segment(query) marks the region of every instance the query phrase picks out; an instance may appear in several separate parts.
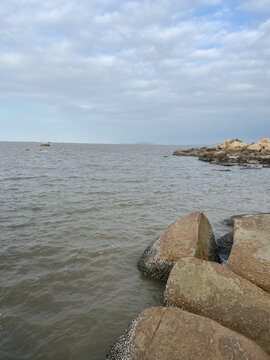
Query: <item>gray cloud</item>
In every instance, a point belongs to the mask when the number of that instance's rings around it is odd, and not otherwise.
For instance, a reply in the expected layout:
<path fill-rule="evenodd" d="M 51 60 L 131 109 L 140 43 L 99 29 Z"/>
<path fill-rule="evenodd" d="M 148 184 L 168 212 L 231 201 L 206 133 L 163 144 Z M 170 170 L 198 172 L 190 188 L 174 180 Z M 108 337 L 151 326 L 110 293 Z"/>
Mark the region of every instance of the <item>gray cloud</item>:
<path fill-rule="evenodd" d="M 157 0 L 153 1 L 66 1 L 58 0 L 42 2 L 31 0 L 2 1 L 0 8 L 0 103 L 5 110 L 1 121 L 17 124 L 19 115 L 22 124 L 15 139 L 27 139 L 27 131 L 36 141 L 41 135 L 38 129 L 46 130 L 52 141 L 78 141 L 119 142 L 145 140 L 170 143 L 207 142 L 229 136 L 243 137 L 247 140 L 268 135 L 270 128 L 269 122 L 270 106 L 269 97 L 270 21 L 267 17 L 270 7 L 266 1 L 257 1 L 256 10 L 251 1 L 238 1 L 241 9 L 263 11 L 266 15 L 256 18 L 254 22 L 244 21 L 246 14 L 232 7 L 225 7 L 221 1 L 180 1 Z M 243 20 L 238 24 L 232 19 L 236 11 Z M 5 136 L 11 138 L 9 127 L 3 126 Z M 35 110 L 36 106 L 40 112 L 38 116 Z"/>

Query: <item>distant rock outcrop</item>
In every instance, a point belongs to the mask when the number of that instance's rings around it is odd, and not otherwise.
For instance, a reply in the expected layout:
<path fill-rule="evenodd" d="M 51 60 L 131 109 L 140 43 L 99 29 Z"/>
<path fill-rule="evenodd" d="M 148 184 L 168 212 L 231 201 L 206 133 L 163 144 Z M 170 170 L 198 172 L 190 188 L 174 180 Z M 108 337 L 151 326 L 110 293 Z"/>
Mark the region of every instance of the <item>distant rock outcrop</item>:
<path fill-rule="evenodd" d="M 184 149 L 178 149 L 174 151 L 173 155 L 184 156 L 194 156 L 199 158 L 199 160 L 216 164 L 225 165 L 233 165 L 237 164 L 242 165 L 255 165 L 260 164 L 264 167 L 270 167 L 270 139 L 264 138 L 259 140 L 257 144 L 253 143 L 249 145 L 238 139 L 228 139 L 222 143 L 216 146 L 198 148 Z"/>

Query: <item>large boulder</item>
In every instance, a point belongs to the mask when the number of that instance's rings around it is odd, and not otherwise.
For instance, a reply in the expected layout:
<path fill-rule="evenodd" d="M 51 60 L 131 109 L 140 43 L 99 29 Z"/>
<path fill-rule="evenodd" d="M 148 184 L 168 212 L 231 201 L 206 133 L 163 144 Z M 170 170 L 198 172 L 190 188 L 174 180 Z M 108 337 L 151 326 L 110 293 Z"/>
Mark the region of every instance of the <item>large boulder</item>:
<path fill-rule="evenodd" d="M 228 139 L 226 140 L 217 146 L 221 149 L 225 149 L 232 143 L 238 141 L 236 142 L 240 142 L 240 140 L 238 139 Z"/>
<path fill-rule="evenodd" d="M 194 256 L 198 258 L 213 261 L 219 261 L 219 258 L 213 232 L 209 222 L 202 212 L 196 212 L 179 219 L 172 224 L 171 224 L 163 234 L 152 244 L 145 250 L 138 263 L 139 269 L 146 274 L 150 275 L 154 278 L 167 281 L 171 268 L 178 259 L 183 257 Z"/>
<path fill-rule="evenodd" d="M 270 139 L 267 138 L 263 138 L 259 140 L 258 143 L 259 144 L 263 146 L 270 144 Z"/>
<path fill-rule="evenodd" d="M 227 266 L 234 272 L 254 283 L 263 289 L 269 292 L 270 290 L 270 213 L 266 214 L 262 214 L 246 216 L 242 218 L 234 219 L 234 242 Z"/>
<path fill-rule="evenodd" d="M 256 360 L 264 360 L 269 359 L 268 355 L 254 342 L 241 335 L 222 326 L 211 319 L 198 316 L 176 308 L 155 307 L 146 309 L 137 319 L 133 321 L 129 327 L 122 335 L 107 355 L 107 360 L 199 360 L 203 359 L 216 360 L 234 359 L 239 360 L 249 359 Z"/>
<path fill-rule="evenodd" d="M 166 288 L 166 301 L 168 305 L 183 308 L 190 312 L 203 316 L 211 318 L 221 324 L 250 338 L 258 343 L 264 350 L 270 354 L 270 296 L 260 288 L 221 265 L 193 258 L 185 258 L 177 261 L 170 273 Z"/>
<path fill-rule="evenodd" d="M 244 150 L 248 147 L 248 146 L 249 145 L 241 141 L 234 141 L 236 142 L 232 142 L 226 149 L 227 152 L 230 153 L 236 153 L 240 152 Z"/>
<path fill-rule="evenodd" d="M 266 138 L 262 138 L 264 139 L 260 139 L 258 142 L 258 144 L 262 146 L 262 151 L 265 152 L 265 151 L 268 152 L 270 151 L 270 139 Z"/>
<path fill-rule="evenodd" d="M 260 152 L 262 148 L 262 146 L 260 144 L 252 144 L 248 146 L 247 149 L 248 151 L 253 152 L 251 151 Z"/>

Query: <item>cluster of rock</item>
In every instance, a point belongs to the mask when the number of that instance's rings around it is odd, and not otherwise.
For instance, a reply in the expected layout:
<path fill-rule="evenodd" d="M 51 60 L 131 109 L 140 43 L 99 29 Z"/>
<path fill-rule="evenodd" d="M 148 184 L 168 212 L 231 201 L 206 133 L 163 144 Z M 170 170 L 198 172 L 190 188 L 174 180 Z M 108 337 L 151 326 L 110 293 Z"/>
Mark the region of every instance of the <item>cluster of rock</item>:
<path fill-rule="evenodd" d="M 227 165 L 232 165 L 237 164 L 241 165 L 250 164 L 262 164 L 263 167 L 270 167 L 270 140 L 267 138 L 263 138 L 256 143 L 248 144 L 238 139 L 229 139 L 220 144 L 216 146 L 205 147 L 199 148 L 191 148 L 186 150 L 180 149 L 174 151 L 173 155 L 182 156 L 194 156 L 199 158 L 199 160 L 208 162 L 216 164 Z"/>
<path fill-rule="evenodd" d="M 270 218 L 270 214 L 245 215 L 234 220 L 234 230 L 228 238 L 233 238 L 232 249 L 226 267 L 219 263 L 218 251 L 211 225 L 203 213 L 197 212 L 175 221 L 144 253 L 138 264 L 141 270 L 152 277 L 166 282 L 164 306 L 148 308 L 127 328 L 107 355 L 107 360 L 151 360 L 242 359 L 270 359 Z"/>

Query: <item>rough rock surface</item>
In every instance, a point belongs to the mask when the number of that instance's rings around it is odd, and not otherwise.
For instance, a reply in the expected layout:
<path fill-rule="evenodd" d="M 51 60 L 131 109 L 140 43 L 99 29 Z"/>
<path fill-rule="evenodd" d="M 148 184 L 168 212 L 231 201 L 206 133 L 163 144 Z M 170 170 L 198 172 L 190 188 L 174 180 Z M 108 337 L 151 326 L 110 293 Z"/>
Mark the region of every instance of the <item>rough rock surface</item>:
<path fill-rule="evenodd" d="M 232 142 L 226 149 L 227 152 L 232 153 L 236 152 L 240 152 L 244 150 L 248 147 L 248 144 L 245 143 L 241 141 L 234 141 L 236 142 Z"/>
<path fill-rule="evenodd" d="M 254 283 L 266 291 L 270 292 L 270 213 L 268 214 L 264 214 L 252 215 L 237 219 L 235 219 L 234 226 L 234 242 L 227 266 L 234 272 Z"/>
<path fill-rule="evenodd" d="M 259 346 L 251 340 L 224 327 L 210 319 L 195 315 L 185 311 L 175 308 L 155 307 L 146 309 L 131 325 L 123 334 L 107 355 L 107 360 L 199 360 L 203 359 L 216 360 L 265 360 L 269 358 Z"/>
<path fill-rule="evenodd" d="M 225 149 L 226 148 L 232 143 L 237 141 L 237 142 L 241 141 L 238 139 L 228 139 L 226 140 L 217 146 L 221 149 Z"/>
<path fill-rule="evenodd" d="M 250 151 L 261 151 L 262 147 L 261 145 L 257 143 L 258 144 L 252 144 L 247 147 L 247 150 Z"/>
<path fill-rule="evenodd" d="M 227 260 L 231 252 L 232 247 L 233 243 L 233 231 L 232 231 L 217 239 L 216 241 L 218 249 L 219 257 L 220 255 L 221 260 Z"/>
<path fill-rule="evenodd" d="M 230 166 L 238 164 L 241 165 L 254 165 L 249 168 L 256 169 L 260 169 L 263 167 L 270 167 L 270 140 L 266 138 L 260 140 L 257 144 L 253 143 L 249 145 L 240 140 L 236 139 L 229 139 L 220 144 L 216 146 L 198 148 L 184 149 L 186 150 L 180 149 L 177 150 L 172 154 L 180 156 L 194 156 L 199 158 L 199 160 L 212 163 L 214 164 Z"/>
<path fill-rule="evenodd" d="M 182 257 L 194 256 L 201 259 L 220 262 L 213 232 L 209 222 L 202 212 L 197 212 L 179 219 L 172 224 L 171 224 L 163 234 L 151 245 L 145 250 L 138 263 L 139 269 L 146 274 L 150 275 L 154 278 L 166 281 L 172 267 L 177 260 Z"/>
<path fill-rule="evenodd" d="M 237 214 L 239 215 L 234 215 L 230 217 L 223 220 L 222 219 L 222 223 L 223 223 L 232 228 L 233 228 L 234 224 L 234 219 L 240 218 L 251 215 L 252 214 Z"/>
<path fill-rule="evenodd" d="M 173 306 L 182 307 L 188 311 L 203 316 L 211 318 L 221 324 L 248 337 L 253 340 L 267 352 L 270 354 L 270 296 L 264 291 L 250 282 L 234 273 L 225 267 L 219 264 L 209 262 L 194 258 L 184 258 L 178 260 L 171 271 L 167 284 L 165 293 L 168 305 Z"/>

